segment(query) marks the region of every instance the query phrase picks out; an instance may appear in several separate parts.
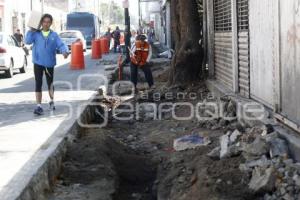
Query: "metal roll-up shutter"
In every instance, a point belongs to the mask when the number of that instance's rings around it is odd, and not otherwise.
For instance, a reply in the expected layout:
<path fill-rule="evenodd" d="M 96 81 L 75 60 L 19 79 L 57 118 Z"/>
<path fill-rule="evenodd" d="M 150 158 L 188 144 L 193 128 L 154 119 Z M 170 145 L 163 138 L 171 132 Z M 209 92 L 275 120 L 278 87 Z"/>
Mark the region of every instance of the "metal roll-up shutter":
<path fill-rule="evenodd" d="M 238 50 L 239 68 L 239 90 L 241 95 L 246 97 L 250 97 L 250 77 L 249 46 L 249 11 L 248 0 L 238 0 L 237 2 L 238 10 L 237 8 L 238 14 L 238 46 L 239 52 Z"/>
<path fill-rule="evenodd" d="M 214 50 L 215 76 L 216 79 L 232 90 L 233 88 L 233 82 L 232 49 L 232 33 L 231 4 L 231 0 L 214 0 L 214 18 L 215 16 L 214 23 L 215 27 L 214 44 Z"/>

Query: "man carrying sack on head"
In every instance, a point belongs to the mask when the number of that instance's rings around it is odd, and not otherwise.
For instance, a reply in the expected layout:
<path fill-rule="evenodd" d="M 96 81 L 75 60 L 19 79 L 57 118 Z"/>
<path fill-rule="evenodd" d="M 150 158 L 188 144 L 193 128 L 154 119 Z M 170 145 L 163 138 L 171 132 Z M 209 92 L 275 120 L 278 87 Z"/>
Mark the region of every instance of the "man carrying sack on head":
<path fill-rule="evenodd" d="M 137 85 L 138 75 L 138 68 L 142 69 L 144 73 L 150 89 L 154 84 L 151 68 L 150 68 L 149 64 L 148 64 L 152 56 L 152 50 L 151 46 L 146 40 L 146 36 L 142 35 L 138 35 L 135 42 L 132 47 L 130 51 L 131 63 L 131 80 L 134 85 L 136 90 Z"/>

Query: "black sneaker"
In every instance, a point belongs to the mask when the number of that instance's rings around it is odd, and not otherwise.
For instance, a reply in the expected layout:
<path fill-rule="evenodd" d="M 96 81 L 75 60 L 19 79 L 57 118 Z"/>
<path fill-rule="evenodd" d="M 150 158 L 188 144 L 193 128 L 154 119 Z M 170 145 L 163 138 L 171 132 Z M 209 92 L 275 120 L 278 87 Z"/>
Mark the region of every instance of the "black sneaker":
<path fill-rule="evenodd" d="M 42 107 L 38 106 L 34 111 L 35 116 L 36 115 L 40 115 L 39 116 L 44 114 Z"/>
<path fill-rule="evenodd" d="M 49 103 L 49 107 L 50 111 L 54 111 L 56 108 L 53 101 L 52 101 L 50 102 Z"/>

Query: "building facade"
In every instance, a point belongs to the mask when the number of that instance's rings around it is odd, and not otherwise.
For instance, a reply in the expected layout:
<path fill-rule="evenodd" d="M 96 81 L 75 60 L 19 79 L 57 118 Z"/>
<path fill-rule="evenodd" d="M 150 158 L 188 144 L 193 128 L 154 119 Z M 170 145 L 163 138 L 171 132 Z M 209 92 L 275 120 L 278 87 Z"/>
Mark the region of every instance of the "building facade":
<path fill-rule="evenodd" d="M 28 29 L 27 24 L 32 10 L 40 11 L 42 10 L 46 13 L 50 13 L 54 18 L 53 29 L 58 32 L 64 28 L 64 24 L 66 20 L 66 12 L 61 9 L 55 8 L 44 4 L 42 9 L 42 4 L 40 0 L 21 0 L 23 1 L 15 0 L 0 0 L 0 31 L 6 33 L 11 34 L 15 33 L 17 29 L 20 29 L 21 33 L 25 34 Z"/>
<path fill-rule="evenodd" d="M 160 42 L 160 44 L 166 48 L 171 48 L 171 4 L 170 0 L 163 0 L 161 1 L 155 1 L 148 3 L 144 3 L 143 10 L 142 18 L 145 23 L 147 24 L 151 24 L 155 30 L 156 40 Z"/>
<path fill-rule="evenodd" d="M 215 83 L 220 85 L 233 93 L 256 100 L 274 111 L 276 118 L 287 124 L 291 127 L 299 131 L 300 119 L 300 86 L 297 82 L 300 77 L 300 5 L 298 0 L 288 0 L 284 1 L 278 0 L 206 0 L 204 5 L 207 17 L 208 64 L 210 77 Z"/>

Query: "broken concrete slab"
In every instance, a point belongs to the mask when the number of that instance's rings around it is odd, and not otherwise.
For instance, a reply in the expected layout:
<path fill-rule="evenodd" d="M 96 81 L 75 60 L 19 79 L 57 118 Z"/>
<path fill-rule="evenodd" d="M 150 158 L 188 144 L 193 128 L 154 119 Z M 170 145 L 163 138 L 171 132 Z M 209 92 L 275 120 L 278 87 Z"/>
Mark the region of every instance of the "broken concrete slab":
<path fill-rule="evenodd" d="M 273 133 L 268 134 L 262 137 L 268 142 L 270 142 L 276 138 L 280 137 L 278 136 L 280 135 L 276 132 L 271 132 Z"/>
<path fill-rule="evenodd" d="M 214 149 L 206 155 L 209 157 L 210 157 L 210 158 L 215 160 L 220 159 L 220 155 L 221 147 L 217 146 L 219 147 L 214 148 Z"/>
<path fill-rule="evenodd" d="M 220 153 L 220 157 L 221 159 L 226 157 L 228 153 L 228 148 L 230 141 L 229 137 L 230 133 L 229 131 L 227 134 L 220 137 L 220 144 L 221 148 Z"/>
<path fill-rule="evenodd" d="M 275 139 L 271 139 L 270 144 L 270 154 L 271 158 L 278 156 L 285 157 L 283 158 L 288 158 L 289 154 L 288 146 L 286 141 L 282 139 L 278 138 L 273 138 Z"/>
<path fill-rule="evenodd" d="M 269 147 L 265 140 L 264 140 L 259 136 L 258 136 L 253 143 L 244 145 L 243 150 L 243 156 L 248 160 L 252 160 L 256 158 L 258 158 L 268 153 L 269 151 Z"/>
<path fill-rule="evenodd" d="M 296 184 L 299 188 L 300 186 L 300 176 L 299 175 L 295 175 L 294 174 L 293 179 L 295 183 L 295 186 Z"/>
<path fill-rule="evenodd" d="M 263 193 L 270 192 L 274 189 L 275 185 L 276 177 L 275 171 L 273 167 L 268 168 L 268 169 L 257 167 L 256 167 L 253 172 L 251 180 L 249 184 L 249 188 L 256 193 Z"/>
<path fill-rule="evenodd" d="M 251 170 L 251 168 L 258 167 L 262 167 L 266 168 L 272 165 L 272 161 L 267 159 L 267 158 L 264 154 L 260 159 L 246 162 L 245 164 L 241 164 L 240 167 L 240 169 L 244 169 L 242 170 L 247 171 Z"/>
<path fill-rule="evenodd" d="M 236 145 L 232 145 L 228 147 L 228 155 L 227 153 L 226 157 L 230 157 L 239 156 L 242 152 L 242 150 L 240 146 Z"/>
<path fill-rule="evenodd" d="M 235 143 L 239 137 L 241 135 L 242 135 L 240 131 L 239 130 L 235 130 L 230 136 L 230 140 L 231 144 Z"/>

